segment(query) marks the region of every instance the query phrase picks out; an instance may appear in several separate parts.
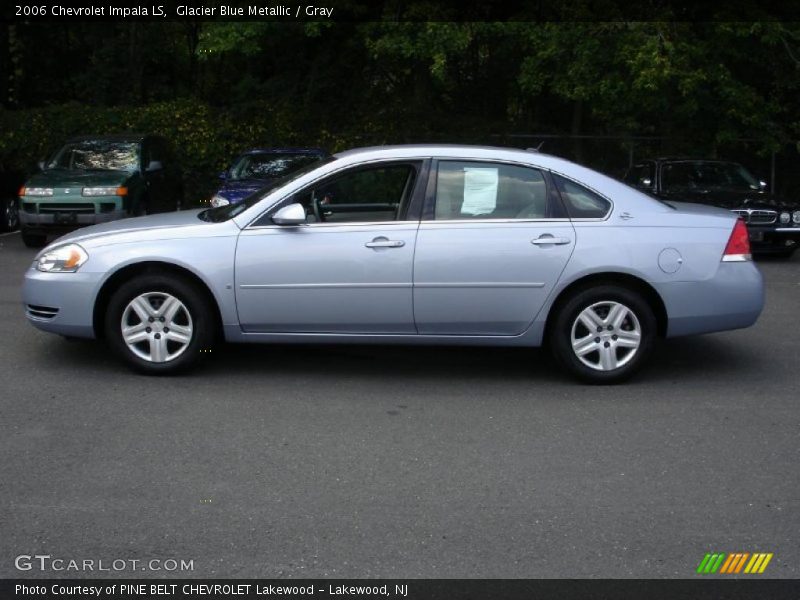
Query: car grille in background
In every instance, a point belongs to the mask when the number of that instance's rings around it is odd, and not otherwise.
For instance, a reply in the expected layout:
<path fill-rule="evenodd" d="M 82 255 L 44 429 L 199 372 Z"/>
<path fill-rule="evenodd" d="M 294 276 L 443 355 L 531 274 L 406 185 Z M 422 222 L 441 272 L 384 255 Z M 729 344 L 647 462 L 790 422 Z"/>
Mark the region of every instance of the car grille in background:
<path fill-rule="evenodd" d="M 772 210 L 742 209 L 737 209 L 732 211 L 736 213 L 748 224 L 761 225 L 766 225 L 774 223 L 777 218 L 777 212 Z"/>
<path fill-rule="evenodd" d="M 24 212 L 29 213 L 35 213 L 36 211 L 36 203 L 30 202 L 25 202 L 22 204 L 23 210 Z"/>
<path fill-rule="evenodd" d="M 52 204 L 40 204 L 39 210 L 40 214 L 46 214 L 70 212 L 74 212 L 84 214 L 95 214 L 95 205 L 92 203 L 54 203 Z"/>
<path fill-rule="evenodd" d="M 100 212 L 105 213 L 111 212 L 115 209 L 115 204 L 113 203 L 101 203 L 100 206 Z"/>
<path fill-rule="evenodd" d="M 29 317 L 42 320 L 51 320 L 56 316 L 59 310 L 58 308 L 34 305 L 27 305 L 27 312 Z"/>

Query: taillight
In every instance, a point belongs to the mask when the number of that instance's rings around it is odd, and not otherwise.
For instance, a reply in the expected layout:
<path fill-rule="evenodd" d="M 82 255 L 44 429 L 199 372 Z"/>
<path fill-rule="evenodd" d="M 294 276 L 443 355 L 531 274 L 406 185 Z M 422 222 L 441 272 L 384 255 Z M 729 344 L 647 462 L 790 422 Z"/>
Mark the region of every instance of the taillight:
<path fill-rule="evenodd" d="M 748 261 L 752 260 L 748 231 L 743 219 L 737 219 L 734 227 L 731 233 L 721 261 Z"/>

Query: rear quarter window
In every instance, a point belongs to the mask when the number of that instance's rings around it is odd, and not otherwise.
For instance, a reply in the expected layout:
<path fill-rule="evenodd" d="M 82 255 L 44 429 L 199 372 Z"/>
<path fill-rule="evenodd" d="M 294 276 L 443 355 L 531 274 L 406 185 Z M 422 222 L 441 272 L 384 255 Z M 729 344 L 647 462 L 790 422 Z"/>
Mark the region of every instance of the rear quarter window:
<path fill-rule="evenodd" d="M 581 185 L 553 173 L 553 178 L 569 217 L 573 219 L 601 219 L 606 217 L 611 208 L 612 203 L 598 194 Z"/>

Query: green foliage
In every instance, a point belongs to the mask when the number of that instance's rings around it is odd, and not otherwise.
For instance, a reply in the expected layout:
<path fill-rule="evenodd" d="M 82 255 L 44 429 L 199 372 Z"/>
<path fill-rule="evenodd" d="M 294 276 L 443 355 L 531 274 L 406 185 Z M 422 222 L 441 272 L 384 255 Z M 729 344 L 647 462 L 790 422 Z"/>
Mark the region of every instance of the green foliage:
<path fill-rule="evenodd" d="M 614 0 L 545 7 L 562 20 L 542 22 L 550 13 L 531 13 L 537 20 L 453 22 L 446 18 L 482 15 L 480 8 L 418 0 L 365 3 L 344 0 L 352 13 L 381 21 L 258 22 L 78 23 L 69 29 L 53 23 L 20 23 L 0 32 L 0 62 L 9 65 L 0 114 L 0 155 L 14 164 L 31 162 L 72 134 L 136 129 L 162 133 L 174 142 L 193 181 L 212 177 L 241 149 L 260 144 L 320 145 L 330 150 L 377 143 L 434 142 L 502 143 L 506 134 L 530 133 L 669 138 L 683 153 L 712 154 L 737 146 L 762 156 L 795 144 L 800 132 L 800 24 L 765 18 L 761 22 L 677 21 L 668 7 L 647 2 L 642 9 L 650 21 L 627 22 Z M 557 147 L 549 141 L 544 148 L 598 166 L 604 165 L 600 151 L 580 152 L 582 143 L 574 137 Z M 618 138 L 609 152 L 625 163 L 631 143 Z M 612 20 L 603 23 L 591 19 L 598 10 Z"/>

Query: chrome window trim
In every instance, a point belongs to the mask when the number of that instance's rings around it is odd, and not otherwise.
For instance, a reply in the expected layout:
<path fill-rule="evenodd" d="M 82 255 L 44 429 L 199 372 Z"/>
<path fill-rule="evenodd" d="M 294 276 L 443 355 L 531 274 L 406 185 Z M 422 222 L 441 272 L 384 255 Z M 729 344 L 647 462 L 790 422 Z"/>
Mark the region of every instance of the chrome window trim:
<path fill-rule="evenodd" d="M 248 226 L 245 230 L 282 229 L 314 228 L 350 227 L 355 226 L 359 227 L 388 225 L 393 226 L 415 226 L 419 224 L 418 220 L 405 221 L 375 221 L 353 222 L 343 222 L 333 223 L 329 222 L 323 223 L 309 223 L 298 225 L 279 225 L 275 224 L 269 225 L 256 225 Z"/>
<path fill-rule="evenodd" d="M 327 172 L 295 189 L 274 202 L 267 207 L 254 218 L 250 220 L 243 230 L 268 228 L 272 226 L 255 226 L 253 224 L 264 216 L 268 212 L 292 195 L 305 188 L 311 186 L 324 179 L 346 170 L 353 168 L 358 168 L 375 164 L 390 163 L 418 162 L 428 160 L 432 157 L 421 156 L 419 157 L 410 157 L 404 158 L 400 157 L 382 158 L 377 158 L 358 163 L 353 163 L 342 165 L 338 168 Z M 325 223 L 312 223 L 304 226 L 321 225 L 328 225 Z M 400 221 L 386 221 L 386 223 L 397 223 Z M 340 223 L 339 225 L 343 225 L 346 223 Z M 348 225 L 357 223 L 347 223 Z M 279 226 L 284 228 L 288 226 Z"/>
<path fill-rule="evenodd" d="M 572 221 L 568 218 L 549 218 L 533 219 L 527 218 L 523 219 L 503 218 L 497 218 L 495 219 L 467 219 L 437 220 L 435 219 L 421 220 L 419 224 L 438 224 L 442 225 L 455 224 L 493 224 L 516 223 L 543 223 L 548 222 L 559 223 Z"/>

